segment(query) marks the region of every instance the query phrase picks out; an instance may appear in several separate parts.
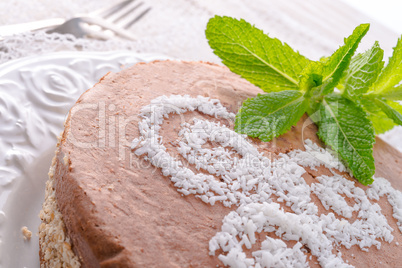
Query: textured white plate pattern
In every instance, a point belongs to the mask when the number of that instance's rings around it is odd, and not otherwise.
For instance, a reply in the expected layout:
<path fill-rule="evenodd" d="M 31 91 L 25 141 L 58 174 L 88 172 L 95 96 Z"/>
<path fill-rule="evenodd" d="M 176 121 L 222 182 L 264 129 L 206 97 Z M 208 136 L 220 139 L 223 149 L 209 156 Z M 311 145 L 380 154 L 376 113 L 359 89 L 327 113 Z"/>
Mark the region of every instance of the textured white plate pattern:
<path fill-rule="evenodd" d="M 54 152 L 57 139 L 63 128 L 63 122 L 68 111 L 82 93 L 91 87 L 104 75 L 110 71 L 115 72 L 141 61 L 149 61 L 167 58 L 157 55 L 135 54 L 131 52 L 70 52 L 56 53 L 20 59 L 0 66 L 0 267 L 39 267 L 37 228 L 40 222 L 38 216 L 44 197 L 44 192 L 48 169 Z M 21 229 L 25 225 L 33 234 L 29 241 L 24 240 Z"/>

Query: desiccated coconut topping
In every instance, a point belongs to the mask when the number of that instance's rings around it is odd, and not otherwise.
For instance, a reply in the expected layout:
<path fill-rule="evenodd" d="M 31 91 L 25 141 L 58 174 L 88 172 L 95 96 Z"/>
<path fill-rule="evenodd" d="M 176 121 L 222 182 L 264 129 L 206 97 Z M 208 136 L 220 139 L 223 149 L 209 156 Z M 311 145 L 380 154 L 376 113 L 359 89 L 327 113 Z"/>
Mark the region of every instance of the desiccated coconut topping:
<path fill-rule="evenodd" d="M 206 172 L 195 173 L 166 151 L 160 131 L 165 118 L 172 114 L 182 114 L 188 111 L 197 111 L 217 118 L 234 119 L 234 114 L 227 111 L 218 100 L 212 100 L 200 96 L 194 98 L 187 96 L 174 95 L 158 97 L 140 111 L 143 120 L 139 122 L 140 137 L 132 141 L 132 148 L 137 156 L 142 155 L 156 167 L 160 168 L 164 176 L 169 177 L 178 191 L 184 195 L 193 194 L 204 202 L 214 205 L 217 201 L 228 207 L 236 204 L 237 208 L 224 217 L 221 229 L 209 242 L 210 255 L 214 255 L 219 248 L 224 252 L 217 257 L 225 264 L 234 267 L 307 267 L 308 263 L 301 247 L 305 244 L 323 267 L 352 267 L 343 260 L 340 254 L 334 254 L 333 245 L 342 245 L 348 248 L 355 245 L 366 251 L 373 245 L 380 249 L 380 239 L 390 243 L 393 239 L 392 230 L 378 204 L 369 202 L 385 195 L 393 208 L 393 216 L 398 222 L 399 231 L 402 231 L 402 193 L 392 188 L 389 182 L 382 178 L 377 178 L 367 191 L 357 187 L 355 183 L 335 173 L 331 177 L 322 175 L 316 178 L 317 182 L 308 185 L 302 176 L 306 171 L 302 166 L 316 167 L 323 164 L 329 168 L 346 169 L 334 155 L 307 140 L 306 151 L 295 150 L 287 154 L 282 154 L 274 162 L 266 157 L 242 135 L 219 123 L 194 118 L 192 123 L 182 123 L 178 151 L 189 163 Z M 261 248 L 252 252 L 251 257 L 247 257 L 242 247 L 249 249 L 256 243 L 256 233 L 273 232 L 282 239 L 267 238 L 261 243 Z M 336 213 L 319 214 L 317 207 L 311 199 L 310 194 L 315 194 L 327 210 L 331 209 Z M 281 239 L 298 241 L 291 249 Z M 294 212 L 285 212 L 277 202 L 282 202 Z M 357 219 L 351 224 L 347 219 L 351 218 L 354 211 L 358 213 Z M 353 199 L 355 204 L 351 207 L 343 196 Z M 207 148 L 207 141 L 219 145 L 214 148 Z"/>

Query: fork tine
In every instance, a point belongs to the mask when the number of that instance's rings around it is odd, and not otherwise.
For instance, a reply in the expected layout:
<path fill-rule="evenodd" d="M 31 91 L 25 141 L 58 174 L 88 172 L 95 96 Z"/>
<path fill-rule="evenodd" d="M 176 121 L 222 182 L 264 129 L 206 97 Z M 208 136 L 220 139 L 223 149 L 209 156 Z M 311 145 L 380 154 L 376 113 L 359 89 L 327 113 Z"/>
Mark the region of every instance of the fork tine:
<path fill-rule="evenodd" d="M 108 17 L 104 19 L 121 27 L 125 29 L 127 29 L 133 25 L 133 24 L 139 20 L 147 13 L 152 9 L 148 6 L 143 4 L 145 3 L 143 2 L 132 0 L 131 2 L 124 5 L 124 7 L 119 7 L 119 9 L 115 9 Z"/>
<path fill-rule="evenodd" d="M 128 6 L 130 7 L 125 8 L 125 10 L 122 9 L 118 14 L 116 14 L 114 21 L 116 23 L 120 21 L 126 17 L 129 14 L 135 10 L 140 7 L 145 3 L 141 2 L 132 7 Z"/>
<path fill-rule="evenodd" d="M 123 8 L 134 1 L 136 0 L 125 0 L 120 2 L 119 2 L 116 4 L 111 5 L 92 12 L 86 15 L 92 16 L 96 16 L 100 17 L 107 18 L 113 14 L 117 11 Z"/>
<path fill-rule="evenodd" d="M 105 19 L 111 22 L 115 23 L 122 19 L 128 12 L 129 11 L 133 10 L 139 7 L 142 3 L 135 0 L 132 0 L 124 6 L 117 9 L 107 17 L 105 18 L 104 16 L 104 20 Z"/>
<path fill-rule="evenodd" d="M 76 36 L 79 37 L 90 36 L 102 39 L 109 39 L 111 34 L 131 40 L 136 40 L 132 33 L 127 30 L 130 26 L 142 18 L 147 13 L 152 9 L 149 6 L 138 0 L 125 0 L 123 1 L 108 7 L 97 10 L 88 14 L 79 15 L 74 18 L 69 20 L 53 29 L 54 32 L 71 33 L 71 21 L 74 20 L 74 21 L 78 20 L 78 23 L 75 23 L 73 27 L 79 28 L 81 32 Z"/>
<path fill-rule="evenodd" d="M 127 29 L 129 28 L 135 23 L 139 20 L 151 10 L 151 7 L 149 7 L 143 11 L 137 16 L 133 19 L 124 25 L 123 28 Z"/>

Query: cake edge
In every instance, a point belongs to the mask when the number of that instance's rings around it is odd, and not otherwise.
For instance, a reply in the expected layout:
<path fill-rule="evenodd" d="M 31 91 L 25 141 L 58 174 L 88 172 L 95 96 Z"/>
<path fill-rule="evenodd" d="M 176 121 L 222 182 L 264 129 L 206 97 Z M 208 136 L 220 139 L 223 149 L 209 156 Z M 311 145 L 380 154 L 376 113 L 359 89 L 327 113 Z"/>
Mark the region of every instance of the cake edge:
<path fill-rule="evenodd" d="M 70 238 L 67 236 L 65 224 L 61 213 L 59 209 L 55 194 L 54 182 L 54 178 L 56 163 L 56 158 L 60 150 L 60 138 L 59 136 L 56 150 L 48 174 L 48 179 L 46 183 L 45 198 L 39 216 L 41 223 L 39 226 L 39 248 L 40 266 L 41 268 L 54 267 L 67 267 L 78 268 L 82 266 L 79 259 L 72 249 L 72 244 Z"/>

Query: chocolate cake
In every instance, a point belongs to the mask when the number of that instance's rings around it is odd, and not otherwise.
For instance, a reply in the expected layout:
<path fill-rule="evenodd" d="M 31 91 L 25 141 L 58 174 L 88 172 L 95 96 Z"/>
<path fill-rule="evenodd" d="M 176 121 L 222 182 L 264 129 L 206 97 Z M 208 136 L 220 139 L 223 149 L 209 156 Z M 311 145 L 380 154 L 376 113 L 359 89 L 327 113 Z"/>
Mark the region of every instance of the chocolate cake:
<path fill-rule="evenodd" d="M 316 128 L 306 116 L 285 135 L 266 143 L 233 132 L 234 114 L 246 98 L 256 96 L 261 90 L 222 66 L 200 62 L 157 61 L 135 65 L 117 74 L 109 73 L 97 84 L 81 96 L 69 113 L 50 169 L 39 229 L 41 267 L 304 267 L 308 266 L 349 267 L 396 267 L 402 263 L 401 247 L 402 241 L 402 183 L 401 154 L 378 139 L 375 150 L 377 170 L 375 181 L 370 187 L 363 186 L 348 174 L 347 170 L 331 151 L 323 149 L 316 135 Z"/>

